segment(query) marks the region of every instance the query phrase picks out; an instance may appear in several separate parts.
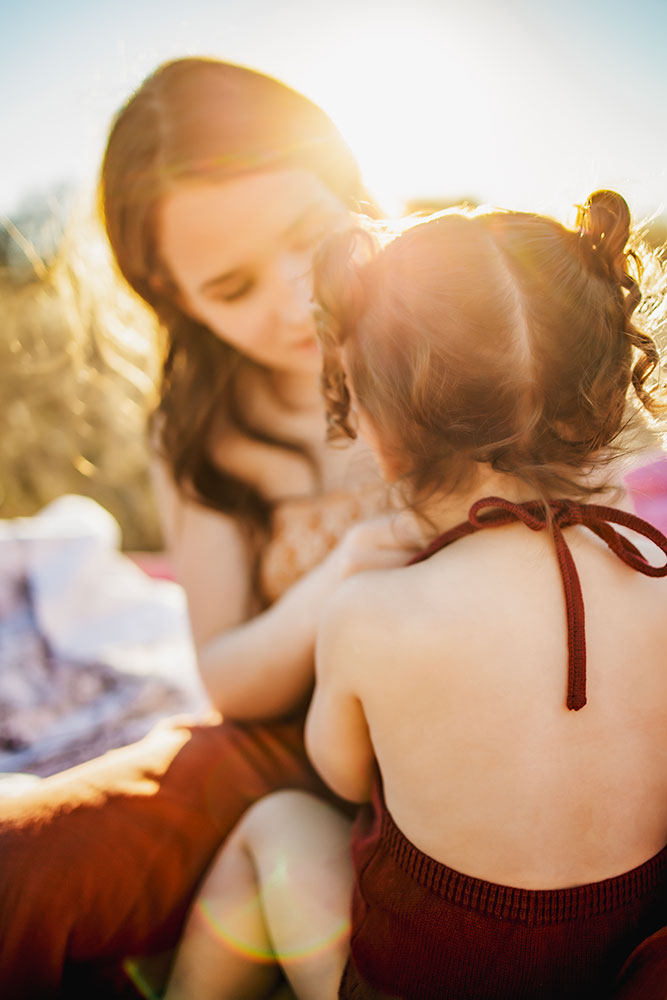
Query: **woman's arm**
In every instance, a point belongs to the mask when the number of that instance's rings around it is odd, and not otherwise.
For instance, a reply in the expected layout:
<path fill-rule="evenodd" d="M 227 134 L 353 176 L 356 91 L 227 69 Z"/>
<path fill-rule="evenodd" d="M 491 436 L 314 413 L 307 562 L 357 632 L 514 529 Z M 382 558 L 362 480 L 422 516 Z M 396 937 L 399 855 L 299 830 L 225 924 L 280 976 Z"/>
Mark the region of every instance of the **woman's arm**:
<path fill-rule="evenodd" d="M 251 557 L 242 527 L 232 518 L 183 499 L 163 466 L 156 468 L 154 477 L 157 498 L 162 512 L 165 532 L 177 577 L 186 590 L 194 639 L 202 680 L 214 704 L 229 718 L 260 718 L 276 716 L 290 711 L 309 694 L 313 681 L 314 646 L 321 610 L 342 581 L 362 569 L 404 564 L 412 550 L 411 539 L 397 537 L 390 517 L 355 526 L 320 565 L 300 579 L 272 607 L 260 612 L 252 592 Z"/>
<path fill-rule="evenodd" d="M 374 751 L 366 719 L 354 679 L 360 677 L 370 665 L 366 661 L 368 646 L 365 637 L 372 626 L 365 612 L 365 597 L 373 579 L 373 574 L 365 574 L 341 586 L 323 616 L 316 647 L 316 685 L 306 724 L 306 747 L 314 765 L 328 785 L 340 796 L 358 802 L 368 801 L 374 772 Z"/>

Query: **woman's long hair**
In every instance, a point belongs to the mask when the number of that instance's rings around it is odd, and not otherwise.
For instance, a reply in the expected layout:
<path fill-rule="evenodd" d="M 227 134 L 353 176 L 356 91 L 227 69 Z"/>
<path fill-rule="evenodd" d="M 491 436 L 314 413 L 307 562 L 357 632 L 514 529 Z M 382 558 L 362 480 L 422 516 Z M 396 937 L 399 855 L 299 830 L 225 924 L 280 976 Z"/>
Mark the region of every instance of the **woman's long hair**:
<path fill-rule="evenodd" d="M 160 260 L 156 219 L 160 200 L 182 181 L 198 178 L 210 181 L 267 168 L 301 167 L 310 170 L 344 203 L 356 211 L 373 210 L 354 159 L 333 123 L 318 106 L 277 80 L 244 67 L 202 58 L 187 58 L 165 63 L 147 78 L 118 113 L 111 129 L 101 171 L 100 198 L 103 221 L 120 270 L 137 294 L 153 308 L 167 336 L 159 401 L 152 428 L 160 451 L 181 491 L 205 505 L 241 517 L 254 526 L 267 526 L 271 506 L 255 487 L 221 470 L 211 457 L 211 446 L 222 429 L 233 426 L 274 445 L 300 451 L 295 445 L 266 436 L 245 425 L 235 401 L 236 380 L 247 360 L 202 323 L 185 314 L 177 304 L 174 285 Z"/>

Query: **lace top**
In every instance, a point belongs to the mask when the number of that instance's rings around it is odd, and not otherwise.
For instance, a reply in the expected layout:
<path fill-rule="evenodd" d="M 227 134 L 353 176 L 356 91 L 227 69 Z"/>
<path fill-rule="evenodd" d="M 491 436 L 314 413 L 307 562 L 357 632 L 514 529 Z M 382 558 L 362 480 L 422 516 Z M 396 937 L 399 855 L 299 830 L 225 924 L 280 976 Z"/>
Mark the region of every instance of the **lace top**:
<path fill-rule="evenodd" d="M 356 522 L 379 515 L 389 510 L 387 487 L 382 483 L 375 481 L 353 491 L 342 489 L 316 497 L 295 498 L 276 505 L 272 514 L 271 535 L 261 554 L 258 577 L 260 592 L 269 604 L 274 602 L 301 576 L 319 564 L 335 546 L 348 528 Z"/>

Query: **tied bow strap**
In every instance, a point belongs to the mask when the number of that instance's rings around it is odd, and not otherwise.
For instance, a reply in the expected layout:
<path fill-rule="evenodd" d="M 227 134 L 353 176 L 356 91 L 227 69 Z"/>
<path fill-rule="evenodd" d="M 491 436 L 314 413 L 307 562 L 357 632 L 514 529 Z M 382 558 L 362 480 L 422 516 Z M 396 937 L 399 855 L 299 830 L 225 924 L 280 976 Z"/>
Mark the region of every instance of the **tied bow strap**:
<path fill-rule="evenodd" d="M 667 560 L 663 566 L 653 566 L 627 538 L 614 528 L 613 524 L 621 525 L 649 539 L 667 558 L 667 538 L 650 524 L 635 515 L 606 506 L 579 503 L 561 499 L 548 501 L 550 516 L 540 501 L 514 503 L 498 497 L 489 497 L 478 500 L 470 509 L 468 520 L 441 535 L 409 561 L 408 565 L 421 562 L 437 551 L 462 537 L 472 534 L 483 528 L 502 526 L 519 520 L 532 530 L 539 531 L 549 527 L 553 536 L 564 590 L 568 625 L 568 674 L 567 707 L 572 710 L 580 710 L 586 703 L 586 653 L 584 604 L 579 578 L 573 558 L 562 532 L 563 528 L 578 524 L 587 527 L 603 540 L 616 556 L 630 567 L 648 576 L 657 577 L 667 576 Z"/>

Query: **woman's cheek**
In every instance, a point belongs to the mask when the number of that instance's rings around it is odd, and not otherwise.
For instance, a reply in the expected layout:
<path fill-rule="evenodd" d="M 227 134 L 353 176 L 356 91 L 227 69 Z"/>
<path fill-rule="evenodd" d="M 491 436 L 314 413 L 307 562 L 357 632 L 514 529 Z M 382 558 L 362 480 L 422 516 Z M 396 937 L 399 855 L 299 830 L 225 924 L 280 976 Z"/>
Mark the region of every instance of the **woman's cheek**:
<path fill-rule="evenodd" d="M 248 331 L 248 323 L 240 307 L 229 308 L 223 305 L 209 306 L 200 312 L 200 318 L 219 338 L 242 351 L 252 342 L 252 337 Z"/>

